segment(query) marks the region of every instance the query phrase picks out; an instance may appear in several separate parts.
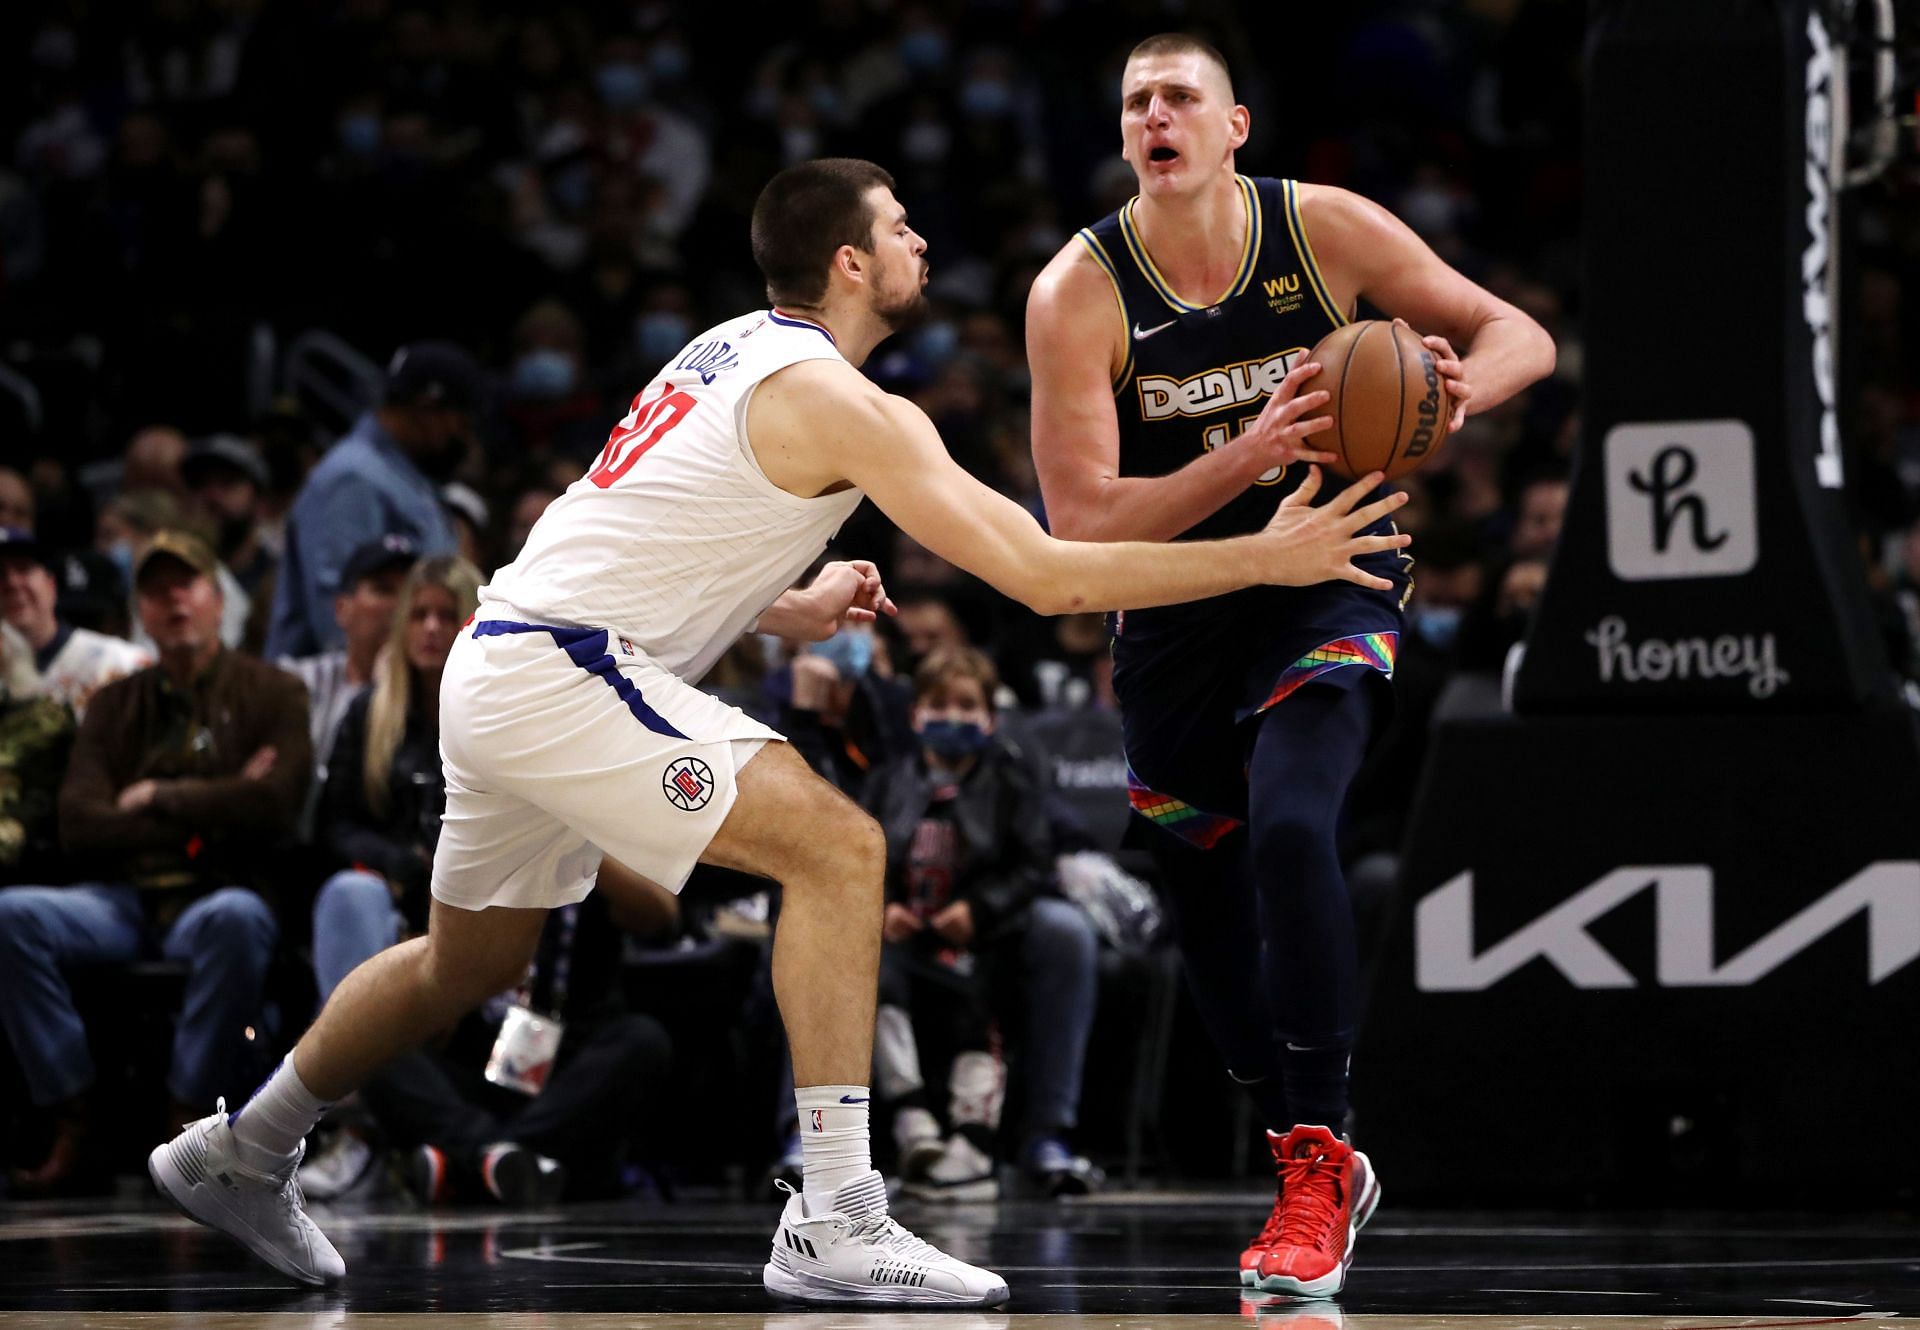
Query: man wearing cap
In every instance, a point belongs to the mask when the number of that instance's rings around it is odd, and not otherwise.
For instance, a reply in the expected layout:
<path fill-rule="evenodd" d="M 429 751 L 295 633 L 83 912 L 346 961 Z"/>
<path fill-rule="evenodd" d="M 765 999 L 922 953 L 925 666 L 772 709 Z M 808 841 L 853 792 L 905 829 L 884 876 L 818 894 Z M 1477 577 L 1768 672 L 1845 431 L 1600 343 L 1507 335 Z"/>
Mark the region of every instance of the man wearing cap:
<path fill-rule="evenodd" d="M 0 620 L 17 633 L 32 657 L 31 669 L 35 682 L 27 691 L 32 695 L 51 697 L 71 707 L 78 716 L 83 714 L 90 698 L 102 686 L 151 664 L 151 654 L 123 639 L 73 626 L 57 614 L 59 555 L 35 539 L 30 531 L 0 526 Z"/>
<path fill-rule="evenodd" d="M 232 434 L 218 434 L 192 442 L 180 467 L 182 479 L 197 506 L 216 533 L 216 553 L 248 597 L 257 599 L 273 574 L 277 559 L 261 535 L 262 502 L 271 482 L 267 464 L 255 444 Z"/>
<path fill-rule="evenodd" d="M 354 698 L 371 682 L 375 660 L 390 634 L 397 594 L 406 576 L 419 557 L 419 546 L 408 536 L 390 535 L 361 545 L 348 557 L 333 605 L 334 620 L 344 641 L 340 647 L 309 657 L 279 659 L 278 665 L 301 679 L 308 691 L 315 770 L 315 795 L 322 784 L 340 723 Z"/>
<path fill-rule="evenodd" d="M 242 1085 L 248 1076 L 246 1030 L 258 1020 L 264 979 L 277 934 L 274 914 L 257 890 L 272 884 L 272 853 L 291 831 L 312 771 L 304 688 L 284 671 L 224 648 L 219 639 L 221 599 L 212 549 L 193 536 L 169 529 L 154 536 L 134 567 L 137 613 L 158 649 L 159 663 L 96 693 L 79 730 L 60 794 L 60 835 L 78 885 L 0 889 L 0 1018 L 35 1103 L 54 1110 L 56 1129 L 48 1157 L 39 1167 L 13 1175 L 15 1193 L 48 1193 L 71 1181 L 86 1161 L 87 1093 L 95 1077 L 85 1034 L 61 968 L 64 963 L 124 963 L 152 950 L 190 967 L 168 1084 L 177 1109 Z"/>
<path fill-rule="evenodd" d="M 393 533 L 411 537 L 424 557 L 457 552 L 455 535 L 438 490 L 464 459 L 486 383 L 479 366 L 465 351 L 447 342 L 422 342 L 403 348 L 391 363 L 382 405 L 364 416 L 322 459 L 307 479 L 288 517 L 286 546 L 266 646 L 269 658 L 305 656 L 340 646 L 341 636 L 330 609 L 348 556 L 365 543 Z"/>

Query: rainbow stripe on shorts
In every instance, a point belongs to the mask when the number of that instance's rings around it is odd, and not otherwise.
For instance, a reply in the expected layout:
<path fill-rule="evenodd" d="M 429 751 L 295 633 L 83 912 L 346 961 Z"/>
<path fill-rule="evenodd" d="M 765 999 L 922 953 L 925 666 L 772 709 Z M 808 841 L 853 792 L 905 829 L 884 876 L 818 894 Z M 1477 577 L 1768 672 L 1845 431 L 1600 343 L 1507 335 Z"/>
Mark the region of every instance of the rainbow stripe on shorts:
<path fill-rule="evenodd" d="M 1156 825 L 1203 849 L 1212 849 L 1224 836 L 1243 824 L 1240 819 L 1204 812 L 1179 799 L 1151 790 L 1140 781 L 1128 765 L 1128 795 L 1134 811 Z"/>
<path fill-rule="evenodd" d="M 1370 666 L 1390 678 L 1393 673 L 1397 651 L 1397 632 L 1379 632 L 1333 640 L 1315 648 L 1282 672 L 1272 692 L 1255 712 L 1263 711 L 1279 703 L 1299 688 L 1331 670 L 1357 665 Z"/>

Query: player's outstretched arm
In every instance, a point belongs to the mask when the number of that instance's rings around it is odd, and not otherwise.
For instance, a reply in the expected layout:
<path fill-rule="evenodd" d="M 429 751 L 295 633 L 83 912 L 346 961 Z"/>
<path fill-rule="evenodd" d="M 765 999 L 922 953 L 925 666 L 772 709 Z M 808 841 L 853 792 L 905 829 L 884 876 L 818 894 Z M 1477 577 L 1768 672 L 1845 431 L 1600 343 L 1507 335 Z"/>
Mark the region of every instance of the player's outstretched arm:
<path fill-rule="evenodd" d="M 1380 484 L 1375 474 L 1318 508 L 1310 506 L 1318 475 L 1304 498 L 1283 507 L 1267 530 L 1231 540 L 1153 544 L 1135 542 L 1089 543 L 1054 540 L 1018 505 L 973 479 L 949 457 L 930 420 L 914 404 L 880 391 L 845 364 L 817 360 L 785 369 L 762 384 L 750 407 L 749 433 L 761 465 L 776 482 L 796 493 L 818 493 L 846 481 L 860 488 L 904 531 L 932 551 L 1042 614 L 1133 608 L 1185 602 L 1259 583 L 1302 585 L 1339 578 L 1389 590 L 1389 584 L 1352 566 L 1357 555 L 1405 547 L 1408 537 L 1355 534 L 1405 503 L 1402 493 L 1362 506 L 1360 500 Z"/>
<path fill-rule="evenodd" d="M 1129 330 L 1121 325 L 1111 283 L 1076 240 L 1053 259 L 1034 284 L 1027 307 L 1027 344 L 1032 382 L 1032 448 L 1050 523 L 1057 535 L 1076 540 L 1170 540 L 1221 508 L 1268 470 L 1299 460 L 1329 462 L 1332 456 L 1315 450 L 1311 436 L 1332 426 L 1331 416 L 1300 422 L 1298 416 L 1322 404 L 1328 396 L 1309 383 L 1318 366 L 1297 365 L 1271 397 L 1256 426 L 1171 473 L 1150 477 L 1119 476 L 1119 434 L 1112 380 L 1124 360 Z"/>

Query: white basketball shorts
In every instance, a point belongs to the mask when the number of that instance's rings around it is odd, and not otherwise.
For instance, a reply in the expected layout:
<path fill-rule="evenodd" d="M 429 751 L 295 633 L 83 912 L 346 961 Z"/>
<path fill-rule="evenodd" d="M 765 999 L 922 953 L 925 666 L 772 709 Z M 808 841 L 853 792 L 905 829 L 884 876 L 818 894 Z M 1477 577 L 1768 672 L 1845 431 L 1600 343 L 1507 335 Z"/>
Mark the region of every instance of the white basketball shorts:
<path fill-rule="evenodd" d="M 590 892 L 603 853 L 667 889 L 678 892 L 736 800 L 736 771 L 766 742 L 783 736 L 666 671 L 608 629 L 538 625 L 500 616 L 506 607 L 491 603 L 456 638 L 442 680 L 440 742 L 448 799 L 432 871 L 432 896 L 449 905 L 472 910 L 495 906 L 552 908 L 581 900 Z"/>

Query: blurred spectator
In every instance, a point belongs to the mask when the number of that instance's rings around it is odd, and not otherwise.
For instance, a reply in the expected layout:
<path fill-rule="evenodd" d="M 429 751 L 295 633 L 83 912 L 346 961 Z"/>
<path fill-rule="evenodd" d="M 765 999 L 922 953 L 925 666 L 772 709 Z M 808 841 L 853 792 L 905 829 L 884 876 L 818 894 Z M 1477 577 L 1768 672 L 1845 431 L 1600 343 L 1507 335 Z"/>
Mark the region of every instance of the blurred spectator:
<path fill-rule="evenodd" d="M 547 299 L 531 307 L 516 324 L 513 337 L 513 358 L 503 408 L 515 454 L 557 452 L 590 461 L 604 443 L 612 419 L 588 372 L 585 332 L 580 320 L 566 305 Z M 678 351 L 684 343 L 684 337 L 669 350 Z"/>
<path fill-rule="evenodd" d="M 30 531 L 36 528 L 35 500 L 32 489 L 24 475 L 11 467 L 0 466 L 0 527 Z"/>
<path fill-rule="evenodd" d="M 774 723 L 815 771 L 856 800 L 861 798 L 870 774 L 914 747 L 909 721 L 910 691 L 904 682 L 894 678 L 880 640 L 869 625 L 848 625 L 827 640 L 802 646 L 783 667 L 769 673 L 763 685 L 777 712 Z"/>
<path fill-rule="evenodd" d="M 157 425 L 141 429 L 130 440 L 125 451 L 121 487 L 125 490 L 154 489 L 180 496 L 186 490 L 181 469 L 188 450 L 187 440 L 179 430 L 170 426 Z"/>
<path fill-rule="evenodd" d="M 943 592 L 933 589 L 908 586 L 894 594 L 899 613 L 892 621 L 906 651 L 902 667 L 909 674 L 916 673 L 920 663 L 939 650 L 971 646 L 959 617 Z"/>
<path fill-rule="evenodd" d="M 1569 481 L 1563 472 L 1550 472 L 1530 477 L 1521 488 L 1511 543 L 1512 553 L 1517 560 L 1549 559 L 1558 541 L 1570 492 Z"/>
<path fill-rule="evenodd" d="M 209 534 L 198 529 L 175 492 L 157 488 L 122 489 L 103 509 L 96 528 L 96 547 L 121 575 L 123 591 L 132 593 L 132 569 L 148 541 L 161 530 L 190 530 L 196 539 L 205 540 Z M 252 602 L 231 571 L 217 562 L 213 574 L 217 582 L 222 610 L 220 633 L 223 644 L 232 649 L 243 645 Z M 129 639 L 145 649 L 153 646 L 137 613 L 129 623 Z"/>
<path fill-rule="evenodd" d="M 447 343 L 424 342 L 403 348 L 390 365 L 383 404 L 360 419 L 310 473 L 288 518 L 286 549 L 265 650 L 271 657 L 304 656 L 339 647 L 342 638 L 331 609 L 348 556 L 363 544 L 391 534 L 411 537 L 425 556 L 455 553 L 456 539 L 437 490 L 465 460 L 486 384 L 479 366 L 464 350 Z"/>
<path fill-rule="evenodd" d="M 486 554 L 488 529 L 490 524 L 487 502 L 480 493 L 462 482 L 451 482 L 441 487 L 442 501 L 454 528 L 457 555 L 476 567 L 485 570 L 492 568 L 493 564 Z"/>
<path fill-rule="evenodd" d="M 592 896 L 551 912 L 529 974 L 517 990 L 499 995 L 458 1025 L 444 1048 L 409 1052 L 373 1078 L 361 1092 L 389 1143 L 405 1152 L 404 1180 L 422 1203 L 485 1199 L 516 1207 L 618 1194 L 621 1160 L 649 1123 L 648 1113 L 667 1087 L 672 1048 L 665 1030 L 649 1016 L 623 1011 L 619 977 L 622 929 L 644 939 L 667 936 L 678 923 L 678 904 L 672 895 L 605 859 Z M 554 1060 L 521 1077 L 506 1074 L 504 1050 L 512 1028 L 530 1015 L 556 1021 L 563 1032 Z"/>
<path fill-rule="evenodd" d="M 348 707 L 329 759 L 317 830 L 320 843 L 342 867 L 322 887 L 313 905 L 314 965 L 322 1002 L 353 967 L 397 940 L 404 923 L 423 930 L 428 906 L 427 887 L 446 798 L 439 752 L 439 682 L 455 636 L 476 608 L 481 573 L 461 558 L 444 556 L 423 560 L 405 577 L 372 688 L 361 691 Z"/>
<path fill-rule="evenodd" d="M 864 801 L 884 829 L 888 853 L 876 1086 L 895 1106 L 895 1133 L 908 1189 L 927 1198 L 986 1199 L 998 1193 L 993 1164 L 1005 1083 L 989 1011 L 989 969 L 1026 964 L 1019 936 L 1052 862 L 1042 780 L 1024 757 L 994 737 L 993 693 L 998 682 L 990 660 L 970 647 L 936 652 L 915 672 L 913 726 L 920 744 L 877 772 Z M 1072 1098 L 1065 1106 L 1049 1103 L 1042 1116 L 1065 1117 L 1056 1130 L 1072 1124 L 1093 1009 L 1090 992 L 1046 1011 L 1048 1025 L 1072 1027 L 1073 1036 L 1034 1065 L 1036 1099 Z M 946 1140 L 928 1102 L 917 1049 L 924 1044 L 951 1061 Z M 1091 979 L 1091 935 L 1088 931 L 1085 969 Z"/>
<path fill-rule="evenodd" d="M 151 948 L 190 967 L 168 1084 L 177 1122 L 188 1121 L 220 1093 L 235 1093 L 253 1078 L 245 1035 L 260 1019 L 263 983 L 278 932 L 273 911 L 254 888 L 271 869 L 274 844 L 291 831 L 311 767 L 304 690 L 281 671 L 224 649 L 219 639 L 220 599 L 212 550 L 192 536 L 170 531 L 156 535 L 135 570 L 139 609 L 161 663 L 99 691 L 81 727 L 60 795 L 61 841 L 87 880 L 71 887 L 16 887 L 0 891 L 0 1016 L 36 1104 L 54 1109 L 57 1128 L 45 1162 L 14 1177 L 17 1192 L 47 1192 L 72 1182 L 84 1168 L 89 1115 L 85 1097 L 95 1072 L 61 965 L 125 963 Z"/>
<path fill-rule="evenodd" d="M 180 477 L 204 521 L 213 529 L 216 553 L 249 597 L 257 599 L 270 584 L 277 562 L 263 535 L 261 523 L 271 475 L 256 444 L 236 436 L 224 433 L 196 441 L 189 448 L 180 466 Z"/>
<path fill-rule="evenodd" d="M 377 657 L 392 633 L 396 600 L 402 584 L 418 558 L 418 547 L 405 536 L 388 536 L 357 548 L 343 567 L 341 589 L 334 602 L 334 616 L 344 642 L 337 649 L 311 657 L 283 659 L 276 663 L 302 680 L 308 690 L 317 795 L 325 787 L 328 763 L 342 722 L 350 706 L 372 680 Z"/>
<path fill-rule="evenodd" d="M 0 527 L 0 619 L 18 632 L 31 652 L 32 695 L 46 696 L 72 709 L 77 719 L 83 716 L 88 702 L 99 688 L 149 665 L 154 659 L 149 652 L 129 642 L 68 624 L 57 614 L 59 556 L 37 542 L 28 531 Z"/>
<path fill-rule="evenodd" d="M 548 484 L 535 484 L 522 489 L 515 498 L 510 508 L 505 546 L 501 552 L 503 566 L 517 558 L 533 526 L 550 503 L 563 491 L 559 488 Z"/>

